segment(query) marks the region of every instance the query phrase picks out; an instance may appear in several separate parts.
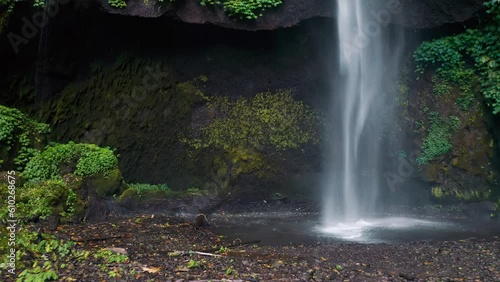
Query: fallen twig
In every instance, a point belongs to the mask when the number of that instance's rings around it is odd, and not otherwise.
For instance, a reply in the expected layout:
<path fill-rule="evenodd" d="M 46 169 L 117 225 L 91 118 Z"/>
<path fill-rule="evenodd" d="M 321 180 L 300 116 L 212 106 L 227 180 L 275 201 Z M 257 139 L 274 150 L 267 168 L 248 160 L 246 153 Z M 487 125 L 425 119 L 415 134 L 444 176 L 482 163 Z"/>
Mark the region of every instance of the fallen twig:
<path fill-rule="evenodd" d="M 192 252 L 189 253 L 196 254 L 206 256 L 221 257 L 223 256 L 221 255 L 210 253 L 196 251 L 192 251 Z"/>
<path fill-rule="evenodd" d="M 261 242 L 261 240 L 253 240 L 255 241 L 241 242 L 241 241 L 238 243 L 232 244 L 224 247 L 228 248 L 232 248 L 246 245 L 257 244 Z M 220 246 L 219 248 L 215 248 L 207 250 L 203 250 L 203 252 L 207 252 L 210 253 L 215 252 L 220 250 Z"/>
<path fill-rule="evenodd" d="M 170 252 L 168 255 L 172 257 L 179 256 L 184 256 L 196 254 L 204 256 L 221 257 L 223 256 L 221 255 L 211 253 L 196 251 L 182 252 L 184 251 L 173 251 L 175 252 Z"/>

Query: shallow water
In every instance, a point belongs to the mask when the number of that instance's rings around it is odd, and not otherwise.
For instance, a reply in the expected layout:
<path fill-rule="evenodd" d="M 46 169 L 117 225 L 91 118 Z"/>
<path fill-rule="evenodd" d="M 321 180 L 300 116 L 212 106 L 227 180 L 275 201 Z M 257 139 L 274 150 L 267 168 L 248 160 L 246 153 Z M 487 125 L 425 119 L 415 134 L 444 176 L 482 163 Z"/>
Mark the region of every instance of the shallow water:
<path fill-rule="evenodd" d="M 390 244 L 417 241 L 447 241 L 473 238 L 484 239 L 493 239 L 500 234 L 500 221 L 494 220 L 444 219 L 401 217 L 383 217 L 362 219 L 355 222 L 337 222 L 325 227 L 318 216 L 314 215 L 286 213 L 281 214 L 277 213 L 265 215 L 256 213 L 225 215 L 225 222 L 219 225 L 220 219 L 215 219 L 214 224 L 222 227 L 215 227 L 216 233 L 225 235 L 230 241 L 238 238 L 244 241 L 251 241 L 258 240 L 267 245 L 284 245 L 292 243 L 298 244 L 303 243 L 383 243 Z"/>

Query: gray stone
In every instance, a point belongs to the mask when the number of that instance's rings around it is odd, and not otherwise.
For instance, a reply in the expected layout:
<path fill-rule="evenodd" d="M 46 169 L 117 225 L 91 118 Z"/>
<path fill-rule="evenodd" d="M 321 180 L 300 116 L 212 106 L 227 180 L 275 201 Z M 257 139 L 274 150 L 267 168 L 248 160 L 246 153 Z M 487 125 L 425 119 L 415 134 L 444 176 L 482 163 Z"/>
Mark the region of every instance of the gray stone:
<path fill-rule="evenodd" d="M 175 2 L 159 4 L 156 0 L 150 0 L 147 5 L 144 0 L 127 0 L 127 7 L 121 9 L 110 7 L 107 0 L 98 0 L 100 4 L 108 13 L 153 18 L 165 16 L 180 20 L 187 23 L 210 24 L 233 29 L 250 30 L 270 30 L 294 26 L 307 19 L 318 17 L 335 17 L 335 0 L 285 0 L 280 6 L 264 12 L 264 16 L 256 20 L 236 20 L 228 16 L 221 8 L 200 6 L 199 0 L 180 0 Z M 483 9 L 483 0 L 422 0 L 418 1 L 406 0 L 378 0 L 372 2 L 374 15 L 397 5 L 399 13 L 392 13 L 391 22 L 410 28 L 430 28 L 450 23 L 462 22 L 472 18 L 475 14 Z"/>

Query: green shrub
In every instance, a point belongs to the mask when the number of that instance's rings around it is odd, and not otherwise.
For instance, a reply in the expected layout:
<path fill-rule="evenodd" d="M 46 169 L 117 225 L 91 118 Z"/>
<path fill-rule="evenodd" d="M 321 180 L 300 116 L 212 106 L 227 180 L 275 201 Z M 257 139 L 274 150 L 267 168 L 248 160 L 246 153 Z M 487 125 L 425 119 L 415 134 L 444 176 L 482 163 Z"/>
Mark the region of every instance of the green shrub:
<path fill-rule="evenodd" d="M 199 156 L 203 154 L 210 166 L 206 168 L 211 175 L 212 185 L 222 190 L 233 187 L 239 175 L 252 173 L 259 178 L 265 178 L 276 171 L 267 157 L 272 152 L 280 154 L 289 149 L 296 149 L 308 144 L 317 144 L 319 140 L 319 116 L 302 102 L 294 99 L 290 90 L 279 90 L 274 92 L 261 93 L 251 98 L 242 97 L 234 101 L 230 101 L 227 97 L 214 96 L 207 101 L 208 124 L 196 129 L 191 132 L 191 138 L 183 138 L 182 141 L 191 147 L 190 157 L 193 152 Z"/>
<path fill-rule="evenodd" d="M 241 19 L 256 19 L 262 16 L 264 11 L 282 4 L 282 0 L 201 0 L 200 4 L 203 6 L 210 5 L 221 5 L 229 16 L 234 17 Z"/>
<path fill-rule="evenodd" d="M 79 176 L 89 176 L 101 173 L 106 173 L 118 167 L 118 162 L 117 158 L 112 150 L 108 148 L 102 148 L 92 144 L 77 144 L 70 142 L 67 144 L 58 144 L 49 146 L 42 152 L 37 152 L 27 165 L 23 175 L 27 180 L 36 181 L 51 179 L 60 179 L 64 173 L 72 173 Z"/>
<path fill-rule="evenodd" d="M 422 43 L 420 47 L 414 52 L 414 58 L 417 65 L 417 73 L 423 73 L 425 69 L 431 66 L 436 68 L 438 75 L 445 80 L 453 82 L 460 87 L 464 96 L 459 99 L 457 103 L 462 109 L 466 109 L 471 102 L 474 83 L 465 78 L 473 74 L 478 76 L 482 94 L 486 99 L 494 114 L 500 113 L 500 2 L 497 0 L 489 0 L 485 4 L 491 17 L 487 25 L 478 29 L 469 29 L 464 33 L 427 42 Z M 475 63 L 471 66 L 466 65 L 466 60 L 469 56 Z M 445 89 L 440 88 L 438 92 Z"/>
<path fill-rule="evenodd" d="M 7 107 L 0 105 L 0 169 L 3 163 L 10 165 L 16 165 L 18 170 L 22 170 L 29 160 L 38 150 L 33 148 L 40 144 L 42 135 L 49 133 L 50 129 L 47 124 L 39 123 L 31 119 L 17 109 Z"/>
<path fill-rule="evenodd" d="M 75 205 L 77 201 L 77 196 L 75 192 L 67 187 L 61 180 L 48 180 L 36 183 L 30 182 L 25 183 L 22 187 L 17 188 L 16 203 L 17 218 L 18 218 L 24 221 L 30 221 L 40 219 L 44 219 L 54 214 L 59 214 L 65 217 L 71 216 L 75 211 Z M 0 210 L 0 221 L 5 222 L 8 218 L 9 214 L 8 205 L 3 205 Z M 6 198 L 8 191 L 6 186 L 2 185 L 0 187 L 0 195 Z"/>

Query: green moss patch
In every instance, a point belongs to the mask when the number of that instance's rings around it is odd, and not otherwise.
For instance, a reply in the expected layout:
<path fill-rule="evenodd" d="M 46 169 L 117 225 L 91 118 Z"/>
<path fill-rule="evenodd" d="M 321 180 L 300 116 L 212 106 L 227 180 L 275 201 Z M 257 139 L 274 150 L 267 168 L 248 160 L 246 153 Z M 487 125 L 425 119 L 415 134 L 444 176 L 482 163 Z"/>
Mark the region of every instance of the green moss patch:
<path fill-rule="evenodd" d="M 302 102 L 294 99 L 290 90 L 278 90 L 273 92 L 260 93 L 251 98 L 241 97 L 233 102 L 226 97 L 211 97 L 206 104 L 206 116 L 207 122 L 199 128 L 194 128 L 189 138 L 183 138 L 182 141 L 190 146 L 195 152 L 194 156 L 201 156 L 204 163 L 211 164 L 207 168 L 216 188 L 225 190 L 233 186 L 241 174 L 252 174 L 260 178 L 264 178 L 273 172 L 268 155 L 274 153 L 278 155 L 287 150 L 296 150 L 308 144 L 316 144 L 319 140 L 319 120 L 318 115 Z"/>
<path fill-rule="evenodd" d="M 462 202 L 478 202 L 488 200 L 491 194 L 491 191 L 486 191 L 472 190 L 474 189 L 468 190 L 459 190 L 447 191 L 440 186 L 436 186 L 431 189 L 431 193 L 433 197 L 440 201 L 449 201 L 458 200 Z"/>
<path fill-rule="evenodd" d="M 460 120 L 456 117 L 451 117 L 447 120 L 445 120 L 436 113 L 432 113 L 429 118 L 431 123 L 427 137 L 424 139 L 422 148 L 423 154 L 417 159 L 417 163 L 422 164 L 426 164 L 437 157 L 445 154 L 451 151 L 452 147 L 452 133 L 460 128 Z"/>
<path fill-rule="evenodd" d="M 126 190 L 117 198 L 117 202 L 122 205 L 130 209 L 134 209 L 134 208 L 138 207 L 141 201 L 141 197 L 137 190 L 133 188 L 130 188 Z"/>

